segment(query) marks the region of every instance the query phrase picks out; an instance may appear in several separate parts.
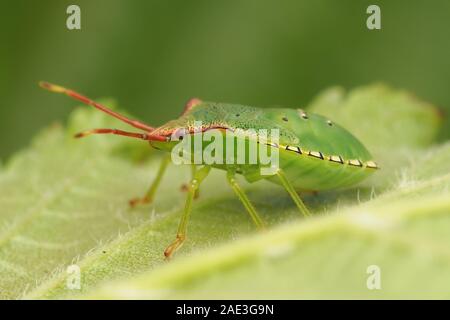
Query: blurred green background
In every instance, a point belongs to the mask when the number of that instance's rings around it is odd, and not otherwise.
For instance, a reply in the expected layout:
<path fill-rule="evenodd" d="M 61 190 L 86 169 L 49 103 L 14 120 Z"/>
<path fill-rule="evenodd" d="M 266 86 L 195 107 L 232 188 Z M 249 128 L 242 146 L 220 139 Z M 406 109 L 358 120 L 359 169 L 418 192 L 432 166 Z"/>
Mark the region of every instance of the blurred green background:
<path fill-rule="evenodd" d="M 252 0 L 126 1 L 122 0 L 68 1 L 17 1 L 3 2 L 0 19 L 1 50 L 0 55 L 0 158 L 4 159 L 27 144 L 37 131 L 52 122 L 64 120 L 76 103 L 68 99 L 45 92 L 37 87 L 38 80 L 46 80 L 70 87 L 93 97 L 113 97 L 131 113 L 154 126 L 179 115 L 188 97 L 197 96 L 207 100 L 232 102 L 261 106 L 304 106 L 321 90 L 332 85 L 341 85 L 348 88 L 381 80 L 397 88 L 404 88 L 450 112 L 450 0 L 423 1 L 302 0 Z M 369 31 L 366 27 L 366 9 L 371 3 L 381 6 L 382 30 Z M 82 30 L 66 30 L 66 7 L 74 3 L 81 7 Z M 449 138 L 450 130 L 447 121 L 440 139 Z"/>

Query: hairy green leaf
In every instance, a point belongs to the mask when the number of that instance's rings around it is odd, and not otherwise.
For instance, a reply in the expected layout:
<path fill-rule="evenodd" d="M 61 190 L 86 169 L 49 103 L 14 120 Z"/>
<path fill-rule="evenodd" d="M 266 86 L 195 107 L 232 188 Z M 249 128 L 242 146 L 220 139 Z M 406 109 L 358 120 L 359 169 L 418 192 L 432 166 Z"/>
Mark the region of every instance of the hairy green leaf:
<path fill-rule="evenodd" d="M 147 144 L 121 137 L 95 136 L 79 140 L 71 139 L 74 133 L 95 127 L 127 128 L 98 112 L 85 107 L 74 111 L 66 129 L 57 125 L 51 126 L 34 139 L 31 146 L 13 157 L 0 170 L 0 296 L 4 298 L 206 298 L 223 297 L 230 298 L 399 297 L 406 294 L 412 296 L 447 297 L 444 286 L 449 276 L 448 230 L 450 226 L 449 181 L 450 146 L 446 144 L 424 149 L 434 136 L 437 123 L 433 120 L 425 122 L 413 112 L 401 115 L 406 123 L 410 123 L 408 139 L 395 142 L 406 146 L 403 156 L 392 160 L 393 152 L 379 152 L 379 161 L 386 166 L 365 183 L 351 189 L 304 196 L 304 200 L 314 213 L 314 218 L 304 220 L 285 191 L 278 186 L 265 182 L 250 185 L 243 183 L 252 201 L 270 226 L 270 232 L 258 234 L 249 217 L 226 183 L 223 172 L 214 172 L 201 187 L 200 197 L 195 203 L 189 227 L 188 241 L 169 263 L 163 259 L 163 250 L 174 238 L 185 196 L 179 187 L 190 179 L 190 169 L 171 165 L 153 205 L 132 209 L 128 208 L 128 200 L 143 194 L 156 173 L 159 157 Z M 368 290 L 366 285 L 368 265 L 378 265 L 382 273 L 382 290 Z M 76 290 L 68 284 L 73 278 L 73 264 L 81 270 L 81 288 Z M 360 98 L 359 104 L 365 105 L 368 113 L 375 108 L 380 120 L 382 111 L 373 106 L 373 101 Z M 401 108 L 408 108 L 410 101 L 400 99 Z M 361 119 L 356 117 L 349 127 L 356 128 Z M 368 144 L 377 140 L 364 132 Z M 345 113 L 354 111 L 343 108 L 341 118 Z M 413 122 L 421 134 L 415 134 Z M 397 105 L 392 101 L 387 111 Z M 380 99 L 387 99 L 380 92 Z"/>
<path fill-rule="evenodd" d="M 347 93 L 340 87 L 333 87 L 318 95 L 310 105 L 309 110 L 328 116 L 345 127 L 358 137 L 367 147 L 378 154 L 398 148 L 421 148 L 429 146 L 437 137 L 443 116 L 438 109 L 429 103 L 422 101 L 407 91 L 395 90 L 383 84 L 374 84 L 369 86 L 359 87 Z"/>

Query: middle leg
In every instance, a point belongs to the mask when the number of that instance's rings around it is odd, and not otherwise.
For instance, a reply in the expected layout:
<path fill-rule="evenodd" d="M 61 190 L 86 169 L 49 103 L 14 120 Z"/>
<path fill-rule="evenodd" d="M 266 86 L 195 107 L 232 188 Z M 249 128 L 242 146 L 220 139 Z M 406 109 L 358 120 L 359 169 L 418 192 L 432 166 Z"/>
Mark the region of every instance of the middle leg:
<path fill-rule="evenodd" d="M 256 211 L 254 207 L 246 195 L 237 182 L 235 178 L 235 172 L 233 171 L 228 171 L 227 174 L 227 179 L 230 185 L 243 204 L 247 210 L 253 221 L 259 229 L 263 229 L 265 228 L 265 224 Z"/>
<path fill-rule="evenodd" d="M 309 211 L 297 193 L 292 185 L 287 178 L 282 169 L 278 169 L 277 174 L 283 186 L 290 195 L 293 200 L 297 206 L 300 212 L 306 217 L 312 216 L 311 215 Z"/>

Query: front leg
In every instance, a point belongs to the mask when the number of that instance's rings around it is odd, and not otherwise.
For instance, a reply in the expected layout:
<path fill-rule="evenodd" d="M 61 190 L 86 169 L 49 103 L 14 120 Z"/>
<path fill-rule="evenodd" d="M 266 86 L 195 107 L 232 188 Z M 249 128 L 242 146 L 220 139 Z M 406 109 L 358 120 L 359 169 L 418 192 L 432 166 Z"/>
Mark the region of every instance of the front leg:
<path fill-rule="evenodd" d="M 158 188 L 169 163 L 170 163 L 171 159 L 170 153 L 164 157 L 164 158 L 161 163 L 156 176 L 155 180 L 154 180 L 146 194 L 141 198 L 135 198 L 129 201 L 130 207 L 134 207 L 138 205 L 151 203 Z"/>
<path fill-rule="evenodd" d="M 191 179 L 193 179 L 195 175 L 197 166 L 195 164 L 191 164 Z M 183 192 L 187 192 L 189 189 L 189 187 L 187 183 L 183 183 L 180 188 L 181 191 Z M 194 199 L 197 199 L 199 196 L 200 191 L 199 187 L 196 191 L 195 196 L 194 194 Z"/>
<path fill-rule="evenodd" d="M 164 255 L 169 259 L 176 250 L 182 245 L 186 238 L 187 226 L 192 208 L 192 203 L 194 199 L 196 191 L 197 191 L 201 183 L 208 175 L 210 171 L 211 167 L 209 166 L 204 166 L 196 171 L 193 178 L 190 183 L 188 187 L 188 193 L 184 210 L 182 217 L 180 221 L 177 233 L 176 238 L 164 251 Z"/>

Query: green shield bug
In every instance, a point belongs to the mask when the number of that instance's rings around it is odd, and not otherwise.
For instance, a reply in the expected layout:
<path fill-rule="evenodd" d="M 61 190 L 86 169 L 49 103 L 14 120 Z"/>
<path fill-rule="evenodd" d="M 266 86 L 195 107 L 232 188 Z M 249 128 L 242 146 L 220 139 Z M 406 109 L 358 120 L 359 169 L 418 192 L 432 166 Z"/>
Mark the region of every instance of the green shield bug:
<path fill-rule="evenodd" d="M 277 108 L 273 109 L 264 109 L 242 105 L 206 102 L 193 98 L 187 103 L 181 116 L 157 128 L 149 126 L 139 121 L 132 120 L 72 90 L 45 82 L 40 82 L 41 87 L 50 91 L 65 94 L 83 103 L 94 107 L 142 131 L 137 133 L 114 129 L 97 129 L 77 134 L 78 138 L 93 134 L 116 134 L 148 141 L 152 147 L 168 152 L 160 166 L 155 179 L 144 197 L 131 200 L 129 205 L 134 206 L 152 201 L 169 162 L 174 159 L 175 148 L 180 145 L 182 140 L 192 142 L 195 148 L 195 138 L 200 134 L 215 130 L 224 136 L 232 131 L 233 137 L 231 145 L 226 141 L 220 145 L 224 150 L 215 150 L 214 155 L 218 162 L 209 162 L 205 159 L 192 163 L 192 179 L 187 189 L 188 194 L 184 210 L 174 242 L 166 248 L 164 255 L 168 258 L 181 246 L 186 237 L 187 226 L 192 207 L 192 203 L 202 182 L 207 176 L 212 168 L 226 170 L 229 184 L 241 201 L 258 228 L 264 228 L 264 223 L 235 178 L 236 174 L 243 175 L 247 181 L 252 182 L 265 179 L 280 185 L 286 189 L 301 213 L 305 216 L 311 216 L 297 192 L 308 191 L 316 191 L 346 187 L 350 186 L 361 181 L 373 173 L 378 167 L 365 147 L 348 131 L 324 117 L 298 109 Z M 229 161 L 228 152 L 232 150 L 231 160 L 235 160 L 239 155 L 239 144 L 246 153 L 250 151 L 252 141 L 260 148 L 264 146 L 277 155 L 277 166 L 270 171 L 263 174 L 263 163 L 259 153 L 253 161 Z M 277 130 L 276 140 L 260 134 L 263 130 Z M 188 159 L 195 158 L 196 150 L 188 143 Z M 211 145 L 200 140 L 200 151 L 205 151 Z"/>

